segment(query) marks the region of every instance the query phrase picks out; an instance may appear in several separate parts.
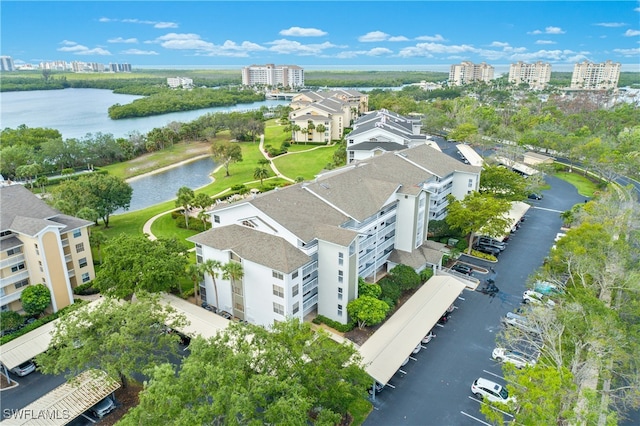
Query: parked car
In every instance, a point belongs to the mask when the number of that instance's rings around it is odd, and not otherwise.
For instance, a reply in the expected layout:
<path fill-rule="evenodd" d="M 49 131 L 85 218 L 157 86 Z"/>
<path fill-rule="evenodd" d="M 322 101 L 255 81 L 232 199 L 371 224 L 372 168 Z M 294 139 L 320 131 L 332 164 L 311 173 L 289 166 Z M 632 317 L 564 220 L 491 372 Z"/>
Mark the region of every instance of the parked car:
<path fill-rule="evenodd" d="M 102 418 L 114 410 L 115 410 L 116 406 L 114 402 L 110 397 L 106 397 L 98 403 L 89 410 L 98 418 Z"/>
<path fill-rule="evenodd" d="M 540 333 L 540 330 L 535 326 L 531 325 L 527 318 L 512 312 L 508 312 L 502 319 L 502 322 L 506 325 L 514 326 L 523 330 L 523 331 L 535 333 Z"/>
<path fill-rule="evenodd" d="M 490 380 L 482 378 L 478 378 L 471 384 L 471 391 L 477 398 L 482 399 L 486 398 L 488 400 L 494 402 L 510 403 L 515 402 L 515 398 L 510 397 L 506 388 Z"/>
<path fill-rule="evenodd" d="M 492 358 L 499 362 L 503 362 L 510 363 L 514 365 L 518 368 L 523 368 L 526 366 L 531 366 L 535 365 L 536 361 L 528 358 L 522 353 L 520 352 L 498 347 L 496 347 L 492 352 Z"/>
<path fill-rule="evenodd" d="M 456 263 L 451 269 L 455 271 L 463 274 L 470 275 L 472 274 L 473 270 L 472 268 L 466 265 L 460 263 Z"/>
<path fill-rule="evenodd" d="M 444 324 L 448 321 L 451 314 L 452 313 L 448 311 L 444 313 L 438 321 L 438 324 Z"/>
<path fill-rule="evenodd" d="M 421 340 L 422 345 L 423 344 L 429 343 L 432 339 L 436 337 L 436 336 L 432 331 L 428 331 L 430 332 Z"/>
<path fill-rule="evenodd" d="M 541 200 L 543 197 L 543 195 L 538 193 L 531 193 L 528 195 L 528 199 L 539 200 Z"/>
<path fill-rule="evenodd" d="M 412 352 L 412 354 L 417 354 L 422 348 L 421 344 L 419 343 L 414 349 Z"/>
<path fill-rule="evenodd" d="M 551 283 L 544 281 L 537 281 L 534 286 L 534 291 L 547 296 L 552 295 L 557 295 L 565 293 L 561 288 Z"/>
<path fill-rule="evenodd" d="M 497 257 L 501 252 L 502 251 L 498 248 L 481 244 L 475 244 L 474 246 L 473 244 L 473 249 L 480 252 L 488 254 L 490 254 Z"/>
<path fill-rule="evenodd" d="M 369 395 L 373 395 L 374 391 L 374 389 L 376 394 L 377 394 L 381 392 L 385 387 L 385 385 L 380 383 L 381 382 L 376 381 L 374 386 L 373 384 L 368 390 Z"/>
<path fill-rule="evenodd" d="M 29 360 L 24 362 L 16 367 L 15 367 L 10 371 L 12 372 L 18 376 L 22 377 L 27 375 L 35 371 L 36 367 L 33 361 Z"/>
<path fill-rule="evenodd" d="M 555 307 L 555 302 L 546 296 L 536 291 L 532 290 L 527 290 L 523 292 L 523 303 L 529 303 L 537 305 L 544 305 L 548 307 Z"/>
<path fill-rule="evenodd" d="M 480 238 L 479 236 L 477 243 L 483 245 L 499 248 L 502 252 L 502 250 L 506 249 L 506 243 L 503 242 L 490 237 L 482 236 Z"/>

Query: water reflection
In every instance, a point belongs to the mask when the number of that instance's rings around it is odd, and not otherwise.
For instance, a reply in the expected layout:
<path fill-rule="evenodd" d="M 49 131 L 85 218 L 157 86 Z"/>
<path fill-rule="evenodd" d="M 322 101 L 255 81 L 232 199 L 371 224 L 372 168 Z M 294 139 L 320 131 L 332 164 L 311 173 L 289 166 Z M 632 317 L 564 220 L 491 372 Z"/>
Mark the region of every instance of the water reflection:
<path fill-rule="evenodd" d="M 202 159 L 181 165 L 167 170 L 163 172 L 151 174 L 135 178 L 129 181 L 133 189 L 133 193 L 129 211 L 140 210 L 175 198 L 179 188 L 185 186 L 195 190 L 212 182 L 210 175 L 214 170 L 216 165 L 210 156 Z M 122 213 L 125 211 L 120 210 L 115 213 Z"/>

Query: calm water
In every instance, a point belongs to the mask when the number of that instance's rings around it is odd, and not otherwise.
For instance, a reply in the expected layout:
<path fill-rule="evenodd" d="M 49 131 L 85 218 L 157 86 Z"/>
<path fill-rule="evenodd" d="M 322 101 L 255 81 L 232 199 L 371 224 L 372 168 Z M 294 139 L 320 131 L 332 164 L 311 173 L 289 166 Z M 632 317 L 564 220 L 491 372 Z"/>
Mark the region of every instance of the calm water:
<path fill-rule="evenodd" d="M 125 104 L 132 102 L 140 96 L 114 94 L 110 90 L 94 89 L 64 89 L 64 90 L 9 92 L 0 93 L 0 128 L 15 128 L 23 124 L 29 127 L 40 127 L 58 129 L 64 138 L 82 138 L 88 133 L 98 133 L 111 134 L 117 137 L 126 137 L 134 130 L 144 134 L 155 128 L 162 127 L 173 121 L 189 122 L 207 113 L 256 110 L 264 106 L 288 105 L 289 101 L 270 100 L 227 107 L 219 107 L 165 114 L 157 116 L 115 120 L 108 118 L 108 108 L 116 103 Z"/>
<path fill-rule="evenodd" d="M 129 182 L 133 189 L 133 193 L 130 207 L 128 211 L 132 211 L 141 209 L 170 200 L 176 197 L 177 192 L 180 187 L 186 186 L 194 190 L 208 184 L 213 180 L 210 176 L 215 167 L 215 162 L 209 157 L 173 168 L 161 173 L 153 174 L 131 179 Z M 121 213 L 124 211 L 119 211 L 116 213 Z"/>

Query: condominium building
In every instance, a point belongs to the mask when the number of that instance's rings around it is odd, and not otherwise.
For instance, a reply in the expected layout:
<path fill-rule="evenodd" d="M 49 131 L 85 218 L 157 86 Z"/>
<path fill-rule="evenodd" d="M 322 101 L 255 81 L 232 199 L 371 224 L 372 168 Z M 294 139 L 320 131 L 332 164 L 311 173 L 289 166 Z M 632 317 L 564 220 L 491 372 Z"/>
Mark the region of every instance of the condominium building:
<path fill-rule="evenodd" d="M 212 259 L 221 263 L 238 262 L 243 266 L 243 277 L 235 279 L 219 277 L 214 281 L 207 275 L 199 288 L 204 301 L 251 323 L 269 325 L 289 317 L 303 318 L 315 312 L 341 323 L 348 321 L 347 303 L 357 297 L 359 276 L 373 282 L 394 265 L 403 264 L 413 267 L 417 271 L 440 268 L 444 246 L 426 239 L 431 208 L 435 204 L 447 204 L 446 191 L 459 199 L 478 188 L 480 167 L 466 166 L 425 144 L 401 151 L 387 153 L 318 175 L 314 181 L 296 184 L 229 204 L 217 204 L 211 212 L 212 229 L 187 239 L 195 243 L 197 263 Z"/>
<path fill-rule="evenodd" d="M 22 307 L 20 299 L 22 291 L 29 285 L 41 283 L 47 286 L 51 293 L 52 307 L 54 312 L 74 302 L 73 290 L 77 285 L 88 282 L 93 279 L 95 275 L 89 239 L 89 227 L 93 222 L 62 214 L 42 201 L 22 185 L 0 186 L 0 302 L 1 310 L 21 311 Z"/>
<path fill-rule="evenodd" d="M 301 67 L 294 65 L 281 65 L 267 64 L 265 65 L 251 65 L 242 69 L 242 84 L 246 86 L 253 86 L 260 85 L 274 87 L 289 87 L 291 88 L 304 86 L 304 71 Z"/>
<path fill-rule="evenodd" d="M 550 80 L 551 74 L 551 64 L 540 61 L 533 63 L 525 63 L 521 61 L 510 65 L 509 76 L 509 82 L 516 85 L 527 83 L 531 89 L 544 89 Z"/>
<path fill-rule="evenodd" d="M 181 77 L 170 77 L 168 78 L 167 79 L 167 85 L 171 88 L 189 88 L 193 87 L 193 80 L 189 78 Z"/>
<path fill-rule="evenodd" d="M 575 64 L 570 87 L 573 89 L 582 89 L 603 90 L 614 89 L 617 87 L 620 73 L 621 64 L 608 61 L 601 63 L 593 63 L 586 61 Z"/>
<path fill-rule="evenodd" d="M 0 71 L 13 71 L 16 69 L 14 63 L 14 62 L 11 56 L 0 56 Z"/>
<path fill-rule="evenodd" d="M 451 65 L 449 77 L 449 84 L 452 85 L 459 86 L 475 82 L 490 82 L 494 77 L 494 67 L 484 62 L 480 64 L 475 64 L 469 61 L 464 61 L 459 64 Z"/>
<path fill-rule="evenodd" d="M 341 139 L 345 128 L 349 127 L 361 115 L 368 111 L 368 95 L 352 90 L 340 90 L 305 92 L 295 95 L 290 104 L 292 110 L 289 115 L 289 119 L 294 129 L 292 133 L 293 142 L 328 142 Z"/>

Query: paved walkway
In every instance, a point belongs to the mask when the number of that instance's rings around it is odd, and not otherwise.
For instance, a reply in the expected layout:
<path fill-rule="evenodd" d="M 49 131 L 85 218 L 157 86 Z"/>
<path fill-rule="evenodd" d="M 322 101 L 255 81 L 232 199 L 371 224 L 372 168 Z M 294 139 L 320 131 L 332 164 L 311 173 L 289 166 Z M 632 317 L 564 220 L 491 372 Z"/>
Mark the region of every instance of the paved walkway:
<path fill-rule="evenodd" d="M 291 182 L 295 182 L 295 180 L 281 174 L 275 165 L 272 160 L 265 151 L 264 148 L 264 134 L 261 134 L 260 137 L 259 149 L 261 153 L 265 159 L 269 160 L 270 167 L 277 177 L 284 179 Z"/>

